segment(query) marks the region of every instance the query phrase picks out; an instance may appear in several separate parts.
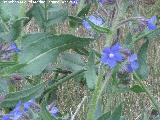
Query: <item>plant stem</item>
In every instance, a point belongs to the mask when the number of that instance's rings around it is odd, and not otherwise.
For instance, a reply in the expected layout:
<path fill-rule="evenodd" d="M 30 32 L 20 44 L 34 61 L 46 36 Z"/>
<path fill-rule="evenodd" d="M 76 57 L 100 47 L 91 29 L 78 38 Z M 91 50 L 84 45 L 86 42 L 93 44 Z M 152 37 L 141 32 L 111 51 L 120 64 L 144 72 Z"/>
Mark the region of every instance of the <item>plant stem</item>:
<path fill-rule="evenodd" d="M 139 76 L 135 73 L 134 72 L 134 76 L 138 79 L 136 79 L 138 83 L 142 86 L 149 98 L 157 110 L 160 112 L 160 108 L 157 101 L 155 99 L 151 94 L 149 90 L 142 82 Z"/>
<path fill-rule="evenodd" d="M 103 70 L 101 69 L 99 74 L 95 89 L 91 99 L 89 110 L 87 114 L 87 120 L 94 120 L 95 118 L 95 114 L 97 105 L 103 92 L 108 81 L 111 75 L 111 73 L 107 75 L 107 77 L 104 82 L 102 86 L 101 82 L 102 84 L 102 81 L 104 74 Z"/>

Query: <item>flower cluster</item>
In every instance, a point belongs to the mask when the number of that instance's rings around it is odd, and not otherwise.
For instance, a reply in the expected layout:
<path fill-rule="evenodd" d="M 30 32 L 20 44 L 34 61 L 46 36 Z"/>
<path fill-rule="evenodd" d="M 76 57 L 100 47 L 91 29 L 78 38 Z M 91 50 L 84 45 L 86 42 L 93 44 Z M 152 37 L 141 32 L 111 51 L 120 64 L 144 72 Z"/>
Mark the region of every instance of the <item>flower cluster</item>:
<path fill-rule="evenodd" d="M 35 99 L 32 99 L 28 101 L 24 103 L 23 103 L 20 101 L 19 101 L 13 110 L 8 114 L 3 115 L 2 120 L 20 120 L 24 118 L 30 119 L 28 115 L 28 113 L 31 109 L 37 111 L 35 112 L 39 112 L 40 111 L 40 107 L 35 101 Z M 53 106 L 52 107 L 48 105 L 47 110 L 48 108 L 48 110 L 55 119 L 59 116 L 58 115 L 59 111 L 57 107 Z"/>
<path fill-rule="evenodd" d="M 156 23 L 157 19 L 157 17 L 156 16 L 152 16 L 151 18 L 146 20 L 146 23 L 149 30 L 153 30 L 157 29 Z"/>
<path fill-rule="evenodd" d="M 10 60 L 10 59 L 13 54 L 13 53 L 17 53 L 20 52 L 20 49 L 16 47 L 18 46 L 14 43 L 6 44 L 1 43 L 0 46 L 0 56 L 1 60 Z"/>
<path fill-rule="evenodd" d="M 58 116 L 59 111 L 57 107 L 51 104 L 52 105 L 48 105 L 47 108 L 51 115 L 56 119 Z"/>
<path fill-rule="evenodd" d="M 79 0 L 71 0 L 72 7 L 73 6 L 74 6 L 78 4 L 79 2 Z"/>
<path fill-rule="evenodd" d="M 102 54 L 101 58 L 101 62 L 107 65 L 112 69 L 113 68 L 118 64 L 116 63 L 122 62 L 126 60 L 127 62 L 125 63 L 127 63 L 123 69 L 124 69 L 128 72 L 132 72 L 138 69 L 139 65 L 137 61 L 138 59 L 137 60 L 137 56 L 136 54 L 132 54 L 129 50 L 123 49 L 121 45 L 118 43 L 114 44 L 113 46 L 104 48 Z"/>
<path fill-rule="evenodd" d="M 2 119 L 3 120 L 19 120 L 24 117 L 24 118 L 29 116 L 27 116 L 27 113 L 31 107 L 37 108 L 35 107 L 39 108 L 34 99 L 32 99 L 28 101 L 23 104 L 21 101 L 18 102 L 16 106 L 10 113 L 3 116 Z"/>
<path fill-rule="evenodd" d="M 116 1 L 114 0 L 99 0 L 100 5 L 101 4 L 104 4 L 109 3 L 107 4 L 112 4 Z"/>

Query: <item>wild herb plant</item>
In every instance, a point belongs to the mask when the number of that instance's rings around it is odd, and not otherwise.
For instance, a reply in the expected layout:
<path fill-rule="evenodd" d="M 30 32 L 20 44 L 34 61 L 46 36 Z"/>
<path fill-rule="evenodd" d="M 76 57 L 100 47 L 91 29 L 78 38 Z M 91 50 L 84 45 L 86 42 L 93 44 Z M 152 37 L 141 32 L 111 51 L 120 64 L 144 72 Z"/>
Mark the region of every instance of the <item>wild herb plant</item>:
<path fill-rule="evenodd" d="M 155 14 L 149 18 L 139 14 L 135 14 L 136 8 L 134 4 L 134 0 L 82 0 L 52 1 L 46 0 L 42 1 L 38 0 L 34 2 L 32 7 L 26 10 L 26 4 L 18 3 L 19 1 L 1 1 L 0 6 L 0 41 L 1 39 L 0 48 L 0 63 L 1 69 L 0 73 L 1 77 L 0 84 L 0 108 L 5 113 L 1 116 L 2 120 L 20 120 L 25 119 L 40 120 L 69 119 L 74 120 L 81 106 L 87 97 L 89 99 L 88 106 L 88 112 L 86 113 L 85 120 L 125 120 L 124 108 L 126 103 L 123 101 L 113 110 L 106 110 L 102 104 L 102 97 L 104 92 L 115 92 L 120 94 L 132 92 L 137 93 L 137 94 L 142 92 L 146 94 L 153 106 L 153 110 L 157 113 L 154 120 L 160 119 L 160 106 L 156 98 L 152 94 L 144 82 L 148 78 L 149 70 L 147 63 L 147 52 L 150 41 L 154 40 L 160 36 L 159 20 L 159 16 Z M 82 83 L 87 86 L 91 93 L 90 96 L 85 96 L 75 112 L 72 116 L 62 115 L 57 107 L 53 102 L 56 98 L 54 98 L 57 87 L 63 83 L 72 79 Z M 23 30 L 33 18 L 38 25 L 41 32 L 31 33 L 27 33 Z M 66 23 L 70 26 L 68 33 L 59 33 L 57 29 L 59 25 Z M 87 33 L 86 37 L 75 35 L 72 34 L 77 28 L 81 28 Z M 103 37 L 103 46 L 101 50 L 97 50 L 94 45 Z M 53 74 L 49 79 L 44 80 L 43 75 L 52 72 Z M 67 6 L 79 9 L 72 14 Z M 144 120 L 149 120 L 149 114 L 146 113 L 142 118 Z M 128 15 L 128 11 L 133 11 L 129 17 Z M 25 0 L 20 1 L 25 2 Z"/>

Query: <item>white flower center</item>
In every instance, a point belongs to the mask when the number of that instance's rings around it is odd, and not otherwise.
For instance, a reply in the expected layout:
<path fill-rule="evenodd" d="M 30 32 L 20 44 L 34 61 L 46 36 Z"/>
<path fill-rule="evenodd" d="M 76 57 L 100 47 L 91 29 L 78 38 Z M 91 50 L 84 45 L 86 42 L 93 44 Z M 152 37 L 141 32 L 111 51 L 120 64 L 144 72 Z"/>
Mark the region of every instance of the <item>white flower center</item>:
<path fill-rule="evenodd" d="M 115 57 L 114 56 L 114 54 L 110 53 L 109 56 L 111 58 Z"/>

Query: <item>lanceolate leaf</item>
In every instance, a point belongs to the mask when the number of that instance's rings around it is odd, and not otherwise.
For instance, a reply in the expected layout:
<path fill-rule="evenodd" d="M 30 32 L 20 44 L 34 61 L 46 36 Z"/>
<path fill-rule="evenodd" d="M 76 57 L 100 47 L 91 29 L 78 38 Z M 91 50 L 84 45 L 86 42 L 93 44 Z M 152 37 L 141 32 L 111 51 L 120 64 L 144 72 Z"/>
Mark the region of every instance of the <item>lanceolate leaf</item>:
<path fill-rule="evenodd" d="M 85 17 L 85 15 L 87 15 L 90 9 L 91 5 L 92 4 L 88 4 L 76 15 L 79 17 Z"/>
<path fill-rule="evenodd" d="M 15 72 L 19 71 L 19 69 L 20 69 L 26 65 L 25 63 L 23 64 L 17 64 L 6 67 L 1 70 L 0 71 L 0 75 L 3 76 L 8 76 L 12 73 L 16 73 Z"/>
<path fill-rule="evenodd" d="M 107 112 L 101 115 L 97 120 L 109 120 L 111 114 L 110 110 L 109 112 Z"/>
<path fill-rule="evenodd" d="M 54 25 L 60 23 L 65 21 L 63 20 L 66 20 L 68 16 L 68 10 L 65 8 L 63 8 L 59 6 L 54 6 L 49 9 L 48 10 L 48 15 L 47 26 Z"/>
<path fill-rule="evenodd" d="M 41 96 L 41 95 L 44 91 L 45 84 L 43 83 L 39 83 L 41 84 L 38 84 L 35 86 L 25 90 L 15 92 L 11 93 L 10 93 L 6 95 L 4 100 L 0 101 L 0 107 L 11 107 L 15 106 L 18 102 L 18 101 L 22 100 L 20 101 L 27 101 L 31 99 L 32 98 L 37 98 Z"/>
<path fill-rule="evenodd" d="M 44 28 L 45 24 L 45 13 L 44 9 L 40 3 L 35 3 L 37 4 L 34 4 L 30 11 L 29 10 L 28 16 L 30 16 L 34 17 L 38 24 L 41 28 Z"/>
<path fill-rule="evenodd" d="M 19 55 L 19 62 L 23 64 L 24 63 L 28 64 L 22 69 L 20 70 L 23 71 L 25 73 L 35 75 L 40 74 L 45 68 L 49 63 L 54 63 L 56 60 L 59 54 L 60 53 L 64 51 L 69 49 L 82 48 L 87 45 L 89 44 L 92 39 L 88 38 L 82 38 L 71 35 L 51 35 L 43 33 L 38 33 L 34 34 L 31 34 L 26 36 L 22 38 L 22 51 Z"/>
<path fill-rule="evenodd" d="M 93 51 L 92 51 L 89 56 L 88 60 L 87 71 L 85 73 L 87 85 L 90 89 L 94 89 L 96 83 L 97 77 L 95 67 L 96 67 L 94 62 L 95 60 L 95 55 Z"/>
<path fill-rule="evenodd" d="M 120 120 L 122 109 L 122 103 L 117 107 L 116 108 L 111 115 L 109 120 Z"/>
<path fill-rule="evenodd" d="M 135 85 L 131 87 L 130 90 L 136 93 L 138 93 L 145 92 L 145 91 L 142 87 L 138 85 Z"/>
<path fill-rule="evenodd" d="M 148 39 L 141 47 L 138 53 L 138 57 L 139 69 L 138 68 L 137 73 L 142 79 L 146 79 L 148 76 L 149 72 L 147 64 L 147 51 L 149 43 Z"/>
<path fill-rule="evenodd" d="M 0 6 L 2 15 L 10 19 L 15 18 L 13 17 L 18 17 L 19 15 L 20 4 L 15 2 L 11 3 L 6 2 L 8 1 L 4 2 L 6 1 L 2 2 L 1 0 Z"/>
<path fill-rule="evenodd" d="M 68 14 L 68 10 L 57 5 L 53 5 L 49 6 L 46 8 L 45 9 L 42 5 L 44 4 L 37 3 L 35 4 L 34 4 L 32 8 L 28 11 L 30 12 L 27 12 L 27 15 L 29 18 L 34 17 L 36 20 L 38 24 L 42 29 L 46 27 L 50 27 L 49 26 L 57 24 L 63 22 L 66 18 L 67 20 Z"/>
<path fill-rule="evenodd" d="M 152 31 L 142 32 L 144 33 L 137 36 L 134 36 L 133 38 L 133 42 L 136 42 L 144 38 L 148 38 L 150 40 L 157 38 L 160 36 L 160 28 L 155 29 L 157 30 Z"/>
<path fill-rule="evenodd" d="M 82 59 L 81 60 L 81 55 L 73 53 L 64 53 L 61 57 L 61 62 L 65 67 L 71 71 L 75 71 L 82 70 L 84 65 L 85 65 Z"/>

